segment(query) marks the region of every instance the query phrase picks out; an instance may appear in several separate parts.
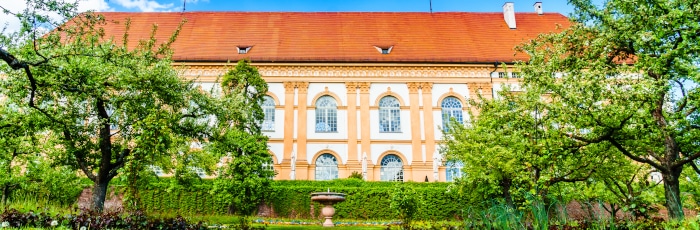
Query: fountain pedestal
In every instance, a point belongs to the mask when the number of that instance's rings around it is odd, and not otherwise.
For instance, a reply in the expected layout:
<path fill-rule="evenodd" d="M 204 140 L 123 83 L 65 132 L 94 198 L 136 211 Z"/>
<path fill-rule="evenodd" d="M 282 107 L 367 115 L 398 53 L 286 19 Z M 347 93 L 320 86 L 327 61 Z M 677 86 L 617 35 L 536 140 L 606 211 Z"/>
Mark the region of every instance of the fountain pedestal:
<path fill-rule="evenodd" d="M 335 210 L 333 206 L 336 203 L 344 201 L 346 194 L 341 193 L 327 192 L 321 192 L 317 193 L 311 193 L 311 200 L 318 202 L 324 205 L 320 213 L 325 217 L 325 222 L 323 223 L 323 227 L 335 227 L 332 221 L 332 217 L 335 213 Z"/>

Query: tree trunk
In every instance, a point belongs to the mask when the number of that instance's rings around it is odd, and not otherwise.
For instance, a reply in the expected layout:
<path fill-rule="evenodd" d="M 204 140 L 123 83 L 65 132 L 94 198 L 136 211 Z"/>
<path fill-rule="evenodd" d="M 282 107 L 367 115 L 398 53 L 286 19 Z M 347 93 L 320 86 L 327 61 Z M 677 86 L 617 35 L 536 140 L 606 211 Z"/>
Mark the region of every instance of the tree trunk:
<path fill-rule="evenodd" d="M 98 212 L 102 212 L 104 208 L 104 204 L 107 192 L 107 188 L 109 183 L 109 180 L 105 178 L 100 178 L 94 182 L 92 205 L 91 209 L 94 211 Z"/>
<path fill-rule="evenodd" d="M 668 213 L 669 219 L 680 220 L 684 219 L 684 213 L 682 207 L 680 196 L 679 182 L 679 178 L 681 173 L 679 169 L 672 169 L 670 173 L 662 172 L 665 194 L 666 203 L 665 205 L 667 209 Z M 681 169 L 683 167 L 678 167 Z"/>
<path fill-rule="evenodd" d="M 12 165 L 13 161 L 18 154 L 16 149 L 14 149 L 13 153 L 11 156 L 10 160 L 7 162 L 5 170 L 5 174 L 7 175 L 9 183 L 13 183 L 12 176 Z M 3 186 L 2 197 L 2 204 L 3 206 L 7 204 L 7 200 L 9 199 L 10 191 L 12 191 L 11 186 L 15 186 L 12 184 L 6 184 Z"/>
<path fill-rule="evenodd" d="M 512 181 L 510 178 L 506 178 L 501 181 L 502 194 L 505 200 L 506 204 L 509 208 L 513 208 L 514 206 L 511 195 L 510 190 L 510 189 L 512 186 Z"/>
<path fill-rule="evenodd" d="M 6 202 L 8 198 L 9 192 L 9 188 L 8 190 L 9 185 L 4 185 L 3 188 L 2 195 L 2 199 L 1 201 L 3 206 L 7 205 L 7 202 Z"/>

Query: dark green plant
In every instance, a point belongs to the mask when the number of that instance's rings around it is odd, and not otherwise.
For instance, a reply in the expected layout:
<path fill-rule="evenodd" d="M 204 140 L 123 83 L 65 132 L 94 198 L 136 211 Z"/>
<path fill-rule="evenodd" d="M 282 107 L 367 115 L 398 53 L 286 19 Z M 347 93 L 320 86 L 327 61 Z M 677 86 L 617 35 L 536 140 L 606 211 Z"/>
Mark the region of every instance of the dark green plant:
<path fill-rule="evenodd" d="M 348 175 L 348 179 L 357 179 L 364 180 L 362 173 L 355 171 L 353 171 L 350 175 L 349 177 Z"/>
<path fill-rule="evenodd" d="M 395 211 L 402 222 L 401 227 L 404 229 L 411 229 L 411 223 L 415 218 L 421 204 L 421 199 L 415 189 L 409 185 L 405 185 L 401 183 L 397 183 L 395 186 L 391 195 L 391 199 L 390 208 Z"/>
<path fill-rule="evenodd" d="M 223 103 L 222 106 L 234 106 L 245 108 L 235 113 L 224 113 L 216 114 L 217 124 L 214 128 L 218 132 L 213 132 L 209 139 L 212 143 L 205 147 L 206 150 L 228 159 L 214 185 L 213 193 L 224 194 L 218 198 L 230 202 L 229 212 L 245 215 L 253 215 L 258 206 L 270 191 L 270 185 L 275 172 L 264 166 L 272 163 L 272 159 L 268 151 L 267 143 L 268 137 L 262 134 L 260 125 L 264 115 L 261 105 L 267 92 L 268 86 L 256 69 L 247 62 L 242 60 L 237 63 L 236 67 L 225 74 L 221 85 L 224 92 L 223 101 L 235 101 L 240 103 L 234 104 Z"/>
<path fill-rule="evenodd" d="M 699 14 L 696 2 L 681 0 L 608 0 L 602 5 L 590 0 L 569 0 L 570 4 L 575 7 L 571 26 L 555 34 L 543 34 L 518 50 L 531 57 L 518 65 L 523 74 L 523 91 L 547 95 L 548 111 L 560 118 L 561 128 L 568 129 L 569 135 L 563 135 L 560 142 L 576 141 L 582 146 L 609 145 L 614 149 L 614 155 L 625 157 L 642 165 L 646 165 L 662 174 L 665 204 L 670 219 L 683 219 L 684 215 L 680 185 L 682 171 L 687 166 L 693 166 L 700 155 L 698 108 L 700 104 L 700 87 L 696 87 L 700 79 L 700 49 L 696 48 L 700 40 Z"/>
<path fill-rule="evenodd" d="M 152 229 L 175 230 L 202 230 L 207 229 L 205 225 L 200 222 L 195 224 L 191 223 L 181 216 L 177 216 L 173 218 L 163 218 L 163 219 L 147 217 L 143 212 L 135 212 L 127 214 L 116 212 L 105 212 L 83 211 L 76 215 L 57 215 L 53 216 L 47 213 L 37 212 L 31 212 L 23 213 L 13 209 L 8 209 L 0 213 L 0 223 L 8 223 L 8 227 L 23 228 L 46 228 L 67 227 L 73 229 L 130 229 L 143 230 Z"/>

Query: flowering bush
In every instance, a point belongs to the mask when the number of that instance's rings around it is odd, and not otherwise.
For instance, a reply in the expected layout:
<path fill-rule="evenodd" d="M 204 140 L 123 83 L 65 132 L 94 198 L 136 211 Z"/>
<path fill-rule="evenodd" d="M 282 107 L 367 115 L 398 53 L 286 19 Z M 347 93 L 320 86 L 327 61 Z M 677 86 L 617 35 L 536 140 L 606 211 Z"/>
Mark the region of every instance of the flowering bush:
<path fill-rule="evenodd" d="M 174 218 L 156 219 L 149 218 L 142 212 L 136 212 L 128 214 L 124 214 L 116 212 L 107 212 L 101 213 L 89 211 L 83 211 L 76 215 L 67 214 L 63 216 L 59 215 L 52 216 L 47 213 L 36 213 L 31 211 L 23 214 L 15 209 L 8 209 L 0 214 L 0 228 L 11 227 L 15 228 L 26 227 L 39 227 L 52 228 L 60 226 L 68 227 L 74 229 L 152 229 L 194 230 L 207 229 L 202 223 L 192 224 L 180 216 Z"/>

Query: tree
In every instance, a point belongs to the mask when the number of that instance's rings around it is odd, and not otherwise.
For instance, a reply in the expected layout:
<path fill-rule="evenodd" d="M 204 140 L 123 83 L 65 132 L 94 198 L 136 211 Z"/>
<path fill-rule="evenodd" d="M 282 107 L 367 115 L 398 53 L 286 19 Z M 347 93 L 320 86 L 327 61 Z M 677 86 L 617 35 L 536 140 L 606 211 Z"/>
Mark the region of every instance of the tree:
<path fill-rule="evenodd" d="M 525 89 L 551 95 L 552 101 L 549 106 L 570 126 L 591 131 L 572 135 L 567 139 L 584 144 L 608 144 L 614 147 L 617 153 L 637 162 L 648 165 L 662 174 L 664 184 L 666 207 L 671 218 L 680 220 L 684 217 L 679 186 L 679 177 L 685 165 L 693 165 L 700 155 L 698 138 L 700 133 L 697 108 L 700 92 L 698 88 L 700 43 L 700 8 L 696 3 L 682 0 L 609 0 L 602 6 L 596 6 L 589 0 L 570 0 L 576 9 L 573 19 L 576 23 L 561 33 L 544 35 L 519 49 L 530 55 L 530 59 L 522 65 Z"/>
<path fill-rule="evenodd" d="M 245 108 L 227 107 L 207 107 L 207 111 L 200 109 L 218 100 L 197 89 L 192 82 L 181 78 L 172 66 L 170 46 L 178 35 L 179 27 L 167 41 L 160 42 L 155 39 L 157 27 L 153 28 L 150 38 L 143 39 L 134 47 L 129 47 L 129 21 L 123 22 L 127 32 L 119 39 L 104 36 L 101 27 L 111 22 L 96 13 L 75 14 L 75 5 L 53 0 L 29 0 L 27 10 L 16 14 L 23 24 L 19 32 L 1 36 L 0 57 L 5 63 L 0 71 L 6 73 L 1 94 L 18 103 L 22 108 L 38 114 L 45 121 L 47 130 L 59 140 L 59 144 L 51 147 L 63 153 L 57 155 L 54 161 L 77 168 L 94 183 L 92 209 L 102 211 L 109 182 L 119 174 L 127 163 L 137 163 L 131 172 L 138 172 L 139 167 L 176 158 L 192 159 L 191 155 L 206 152 L 189 150 L 192 142 L 206 142 L 210 130 L 208 122 L 201 122 L 215 110 L 220 114 L 236 114 Z M 49 15 L 59 14 L 64 19 L 55 19 Z M 53 29 L 50 33 L 42 35 L 41 30 Z"/>
<path fill-rule="evenodd" d="M 38 141 L 34 134 L 38 132 L 41 125 L 36 123 L 42 121 L 36 118 L 36 114 L 31 114 L 20 110 L 17 105 L 7 100 L 0 100 L 0 184 L 2 192 L 0 202 L 4 205 L 9 197 L 11 191 L 18 189 L 22 183 L 22 178 L 16 175 L 20 174 L 20 165 L 26 164 L 29 156 L 37 152 L 36 146 Z"/>
<path fill-rule="evenodd" d="M 215 182 L 215 192 L 221 191 L 228 196 L 222 196 L 227 202 L 231 202 L 230 212 L 234 212 L 245 215 L 252 215 L 260 203 L 269 192 L 274 171 L 264 167 L 273 163 L 267 148 L 267 136 L 262 134 L 260 125 L 264 117 L 264 113 L 261 106 L 268 88 L 267 84 L 262 78 L 255 67 L 250 66 L 248 62 L 242 60 L 237 63 L 236 67 L 225 74 L 221 83 L 224 94 L 220 102 L 221 106 L 233 106 L 247 109 L 239 113 L 216 113 L 218 124 L 214 127 L 215 131 L 211 137 L 212 143 L 207 146 L 207 150 L 217 153 L 230 159 L 219 177 Z"/>
<path fill-rule="evenodd" d="M 587 180 L 593 177 L 602 177 L 614 171 L 609 169 L 618 159 L 609 152 L 610 145 L 582 145 L 566 137 L 569 135 L 586 131 L 573 129 L 564 125 L 555 112 L 551 111 L 549 103 L 536 92 L 513 93 L 506 90 L 493 100 L 470 100 L 470 105 L 480 112 L 469 124 L 464 125 L 456 123 L 451 124 L 445 134 L 445 146 L 443 150 L 449 159 L 455 159 L 463 162 L 465 175 L 461 180 L 477 201 L 499 197 L 508 205 L 513 207 L 526 201 L 528 192 L 537 199 L 546 201 L 548 192 L 552 186 L 562 183 L 568 183 Z"/>

